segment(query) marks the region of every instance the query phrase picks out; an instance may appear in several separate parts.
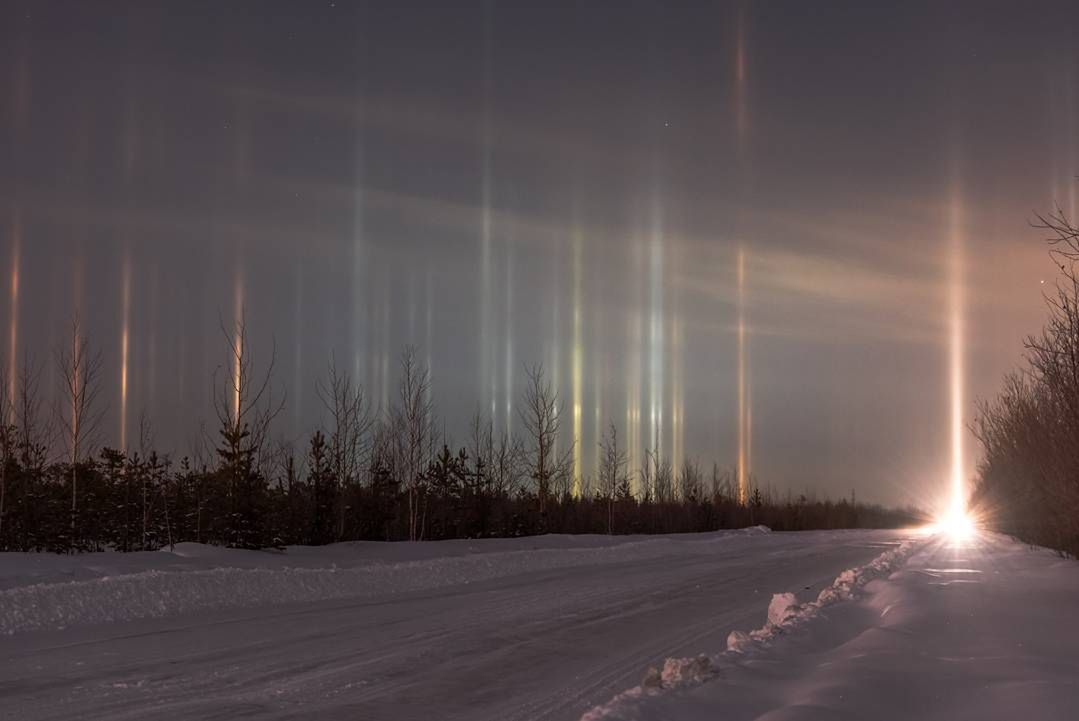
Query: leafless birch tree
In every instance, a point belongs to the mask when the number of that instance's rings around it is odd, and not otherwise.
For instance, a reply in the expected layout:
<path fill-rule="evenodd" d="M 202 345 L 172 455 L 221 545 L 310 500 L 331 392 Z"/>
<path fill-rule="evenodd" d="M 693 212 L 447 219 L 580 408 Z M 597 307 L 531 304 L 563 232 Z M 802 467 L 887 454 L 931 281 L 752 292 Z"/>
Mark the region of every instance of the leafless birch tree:
<path fill-rule="evenodd" d="M 429 370 L 418 361 L 415 348 L 408 346 L 401 356 L 398 402 L 390 417 L 395 440 L 396 470 L 406 489 L 408 500 L 409 538 L 414 541 L 423 539 L 425 523 L 425 473 L 432 455 L 431 450 L 433 417 L 429 391 L 430 387 Z"/>
<path fill-rule="evenodd" d="M 345 493 L 350 484 L 358 483 L 365 467 L 370 448 L 370 433 L 374 420 L 369 401 L 362 386 L 353 382 L 349 374 L 339 371 L 334 358 L 330 359 L 326 379 L 317 382 L 316 392 L 329 417 L 330 465 L 338 486 L 337 491 L 338 498 L 337 537 L 343 537 L 345 525 Z"/>
<path fill-rule="evenodd" d="M 95 352 L 83 332 L 78 316 L 72 320 L 70 337 L 66 344 L 56 350 L 55 359 L 61 382 L 61 392 L 55 408 L 55 416 L 60 429 L 66 452 L 66 459 L 70 466 L 71 491 L 70 528 L 73 538 L 77 527 L 78 505 L 78 477 L 77 466 L 84 457 L 92 454 L 104 412 L 99 403 L 102 360 L 101 352 Z"/>
<path fill-rule="evenodd" d="M 522 406 L 518 412 L 530 444 L 527 451 L 528 474 L 535 484 L 541 514 L 545 513 L 552 490 L 567 485 L 571 474 L 573 443 L 565 452 L 558 453 L 556 446 L 561 429 L 561 406 L 557 393 L 546 378 L 541 364 L 526 368 L 527 377 Z"/>

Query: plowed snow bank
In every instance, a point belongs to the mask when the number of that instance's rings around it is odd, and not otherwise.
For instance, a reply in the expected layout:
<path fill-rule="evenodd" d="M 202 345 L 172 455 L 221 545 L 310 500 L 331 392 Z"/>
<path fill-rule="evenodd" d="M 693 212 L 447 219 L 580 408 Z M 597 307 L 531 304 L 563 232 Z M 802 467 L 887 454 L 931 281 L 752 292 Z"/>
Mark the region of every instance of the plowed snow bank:
<path fill-rule="evenodd" d="M 662 537 L 547 536 L 477 543 L 459 542 L 424 544 L 341 544 L 322 549 L 296 548 L 282 553 L 238 551 L 182 543 L 174 552 L 131 554 L 102 553 L 71 557 L 57 557 L 35 554 L 0 554 L 3 576 L 16 583 L 30 576 L 19 568 L 32 565 L 41 582 L 18 585 L 0 592 L 0 634 L 183 614 L 204 610 L 337 599 L 373 597 L 483 581 L 508 576 L 584 566 L 640 561 L 677 553 L 712 553 L 716 543 L 769 532 L 764 526 L 735 531 Z M 62 573 L 92 577 L 86 580 L 55 581 Z M 421 556 L 415 560 L 393 560 L 410 556 Z M 423 558 L 437 552 L 448 555 Z M 139 571 L 139 563 L 152 568 Z"/>

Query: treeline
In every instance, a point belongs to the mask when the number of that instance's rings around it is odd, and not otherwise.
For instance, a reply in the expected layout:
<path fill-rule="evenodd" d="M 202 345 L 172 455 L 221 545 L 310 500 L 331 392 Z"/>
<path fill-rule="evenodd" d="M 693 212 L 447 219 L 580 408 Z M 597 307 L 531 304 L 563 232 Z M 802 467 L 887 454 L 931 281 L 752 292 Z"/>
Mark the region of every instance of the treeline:
<path fill-rule="evenodd" d="M 0 408 L 6 421 L 0 427 L 0 550 L 37 551 L 151 550 L 183 540 L 249 548 L 359 540 L 421 540 L 517 536 L 544 533 L 657 533 L 703 531 L 763 524 L 779 530 L 901 526 L 915 522 L 915 513 L 843 501 L 809 499 L 753 488 L 747 499 L 740 499 L 733 473 L 687 461 L 677 470 L 659 451 L 647 451 L 642 468 L 632 469 L 613 425 L 602 440 L 600 465 L 595 478 L 574 479 L 571 448 L 562 441 L 559 398 L 539 367 L 528 369 L 517 435 L 495 429 L 491 420 L 475 415 L 462 445 L 437 434 L 428 375 L 410 348 L 402 354 L 396 398 L 389 409 L 373 410 L 363 390 L 331 362 L 317 390 L 328 420 L 299 447 L 271 440 L 271 425 L 284 404 L 275 399 L 271 383 L 273 360 L 264 373 L 255 373 L 243 323 L 228 335 L 229 373 L 215 379 L 216 430 L 205 433 L 196 451 L 178 460 L 155 452 L 151 426 L 143 419 L 134 451 L 95 447 L 101 416 L 96 389 L 102 364 L 75 322 L 68 345 L 55 359 L 63 394 L 53 413 L 44 413 L 38 394 L 43 369 L 25 363 L 15 381 L 0 388 Z"/>
<path fill-rule="evenodd" d="M 1050 318 L 1040 334 L 1026 338 L 1024 364 L 1005 378 L 1003 389 L 995 399 L 980 404 L 973 430 L 985 449 L 972 502 L 985 523 L 1028 542 L 1079 556 L 1079 277 L 1076 272 L 1079 259 L 1079 229 L 1060 209 L 1047 216 L 1038 216 L 1036 227 L 1049 231 L 1050 254 L 1061 272 L 1054 291 L 1046 297 Z"/>

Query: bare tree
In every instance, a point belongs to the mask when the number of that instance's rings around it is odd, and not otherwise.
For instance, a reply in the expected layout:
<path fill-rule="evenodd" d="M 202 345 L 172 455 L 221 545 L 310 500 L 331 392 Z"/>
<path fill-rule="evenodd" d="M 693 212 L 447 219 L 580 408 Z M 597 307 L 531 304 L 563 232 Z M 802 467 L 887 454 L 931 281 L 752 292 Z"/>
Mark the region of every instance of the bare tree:
<path fill-rule="evenodd" d="M 579 498 L 584 499 L 590 499 L 594 498 L 595 490 L 595 477 L 589 473 L 581 476 L 578 492 Z"/>
<path fill-rule="evenodd" d="M 78 316 L 72 321 L 70 338 L 67 345 L 56 350 L 55 358 L 61 381 L 61 393 L 55 409 L 55 414 L 66 449 L 66 460 L 70 463 L 71 492 L 70 527 L 74 543 L 77 524 L 78 505 L 77 466 L 85 455 L 92 455 L 93 447 L 96 442 L 104 410 L 98 403 L 100 392 L 100 375 L 102 368 L 102 357 L 99 351 L 93 351 L 87 338 L 83 333 Z"/>
<path fill-rule="evenodd" d="M 40 395 L 40 381 L 43 369 L 41 364 L 26 355 L 16 382 L 16 392 L 13 401 L 15 406 L 14 413 L 15 441 L 20 465 L 29 470 L 39 472 L 44 469 L 48 459 L 48 454 L 54 440 L 54 428 L 50 418 L 42 412 L 42 401 Z"/>
<path fill-rule="evenodd" d="M 139 442 L 138 440 L 139 453 L 145 458 L 149 456 L 154 450 L 156 445 L 156 433 L 152 422 L 144 408 L 140 411 L 138 424 Z"/>
<path fill-rule="evenodd" d="M 396 467 L 397 459 L 398 436 L 395 426 L 394 413 L 386 417 L 378 418 L 372 428 L 368 473 L 370 488 L 375 504 L 375 521 L 381 532 L 382 537 L 388 541 L 392 539 L 392 524 L 396 516 L 396 507 L 400 493 L 400 475 Z"/>
<path fill-rule="evenodd" d="M 149 527 L 154 496 L 153 484 L 157 479 L 155 473 L 151 472 L 151 468 L 158 465 L 158 460 L 154 451 L 155 435 L 152 424 L 144 409 L 139 415 L 139 454 L 148 467 L 139 474 L 141 484 L 142 550 L 147 550 L 149 546 Z"/>
<path fill-rule="evenodd" d="M 721 472 L 717 463 L 713 462 L 711 474 L 711 495 L 714 503 L 732 503 L 735 502 L 733 478 L 736 473 L 730 470 L 725 470 Z"/>
<path fill-rule="evenodd" d="M 654 474 L 652 468 L 652 459 L 647 449 L 644 449 L 644 456 L 640 467 L 637 472 L 639 477 L 638 495 L 643 504 L 650 504 L 654 499 Z"/>
<path fill-rule="evenodd" d="M 228 372 L 220 375 L 217 369 L 214 373 L 214 406 L 220 428 L 233 452 L 249 454 L 257 466 L 261 463 L 264 451 L 268 450 L 267 441 L 270 425 L 286 404 L 284 396 L 277 400 L 273 398 L 272 377 L 276 361 L 276 345 L 272 349 L 269 363 L 264 373 L 256 374 L 247 336 L 246 316 L 241 315 L 231 331 L 221 323 L 221 330 L 228 346 Z"/>
<path fill-rule="evenodd" d="M 670 459 L 663 455 L 658 449 L 644 449 L 644 462 L 642 466 L 642 481 L 647 484 L 646 491 L 647 496 L 658 503 L 667 503 L 673 500 L 674 494 L 674 472 Z"/>
<path fill-rule="evenodd" d="M 531 443 L 527 451 L 528 474 L 535 484 L 541 514 L 545 513 L 547 502 L 552 490 L 567 485 L 571 474 L 573 444 L 560 454 L 555 450 L 561 427 L 561 406 L 557 393 L 546 379 L 541 364 L 526 368 L 527 377 L 522 406 L 518 411 L 526 433 Z"/>
<path fill-rule="evenodd" d="M 493 420 L 489 417 L 484 417 L 478 406 L 469 423 L 468 450 L 472 465 L 467 473 L 466 484 L 470 492 L 476 496 L 487 495 L 490 485 L 490 460 L 493 453 Z"/>
<path fill-rule="evenodd" d="M 326 379 L 317 381 L 316 392 L 329 416 L 330 466 L 337 485 L 338 504 L 337 529 L 336 534 L 339 539 L 344 536 L 346 504 L 344 500 L 348 486 L 359 481 L 370 451 L 370 433 L 374 419 L 369 401 L 362 386 L 354 382 L 348 374 L 338 370 L 335 359 L 331 356 Z"/>
<path fill-rule="evenodd" d="M 698 463 L 689 459 L 685 459 L 679 473 L 679 482 L 681 494 L 681 498 L 684 503 L 695 503 L 699 501 L 703 495 L 704 487 L 703 477 Z"/>
<path fill-rule="evenodd" d="M 494 430 L 493 421 L 489 416 L 485 418 L 478 406 L 469 423 L 468 443 L 463 464 L 462 475 L 464 490 L 463 496 L 472 506 L 477 532 L 481 537 L 487 535 L 493 497 L 493 482 Z"/>
<path fill-rule="evenodd" d="M 206 500 L 206 476 L 212 464 L 212 459 L 216 451 L 204 421 L 200 421 L 198 432 L 188 439 L 189 468 L 194 471 L 189 474 L 194 482 L 193 487 L 195 510 L 195 542 L 203 543 L 204 513 L 207 509 Z"/>
<path fill-rule="evenodd" d="M 487 454 L 489 485 L 491 495 L 497 499 L 510 495 L 519 489 L 523 475 L 522 462 L 524 452 L 521 440 L 513 436 L 505 428 L 498 432 L 490 432 L 485 435 L 489 443 Z"/>
<path fill-rule="evenodd" d="M 1068 280 L 1076 280 L 1075 265 L 1079 260 L 1079 229 L 1058 205 L 1053 211 L 1047 214 L 1036 214 L 1033 227 L 1051 233 L 1046 240 L 1049 246 L 1050 255 Z"/>
<path fill-rule="evenodd" d="M 400 364 L 401 375 L 398 392 L 398 404 L 391 414 L 391 425 L 395 440 L 396 470 L 407 490 L 409 509 L 409 537 L 412 541 L 423 540 L 426 510 L 425 473 L 432 456 L 433 416 L 429 392 L 430 384 L 429 370 L 418 361 L 415 347 L 408 346 L 402 354 Z"/>
<path fill-rule="evenodd" d="M 670 458 L 662 454 L 657 450 L 653 452 L 653 459 L 655 466 L 655 478 L 654 482 L 656 501 L 663 503 L 671 503 L 674 499 L 674 471 Z"/>
<path fill-rule="evenodd" d="M 600 441 L 599 492 L 607 504 L 608 518 L 608 534 L 613 534 L 613 526 L 614 506 L 621 487 L 628 486 L 628 455 L 624 448 L 619 447 L 616 426 L 612 423 Z"/>
<path fill-rule="evenodd" d="M 5 505 L 8 481 L 8 472 L 16 451 L 16 432 L 14 422 L 14 401 L 11 397 L 11 388 L 13 384 L 7 383 L 9 379 L 13 380 L 10 375 L 15 370 L 4 367 L 0 372 L 0 429 L 0 548 L 4 548 L 3 533 L 6 506 Z"/>
<path fill-rule="evenodd" d="M 267 442 L 271 424 L 284 407 L 284 396 L 278 401 L 274 399 L 271 381 L 276 358 L 276 346 L 271 352 L 270 361 L 264 373 L 256 372 L 248 343 L 246 318 L 242 314 L 231 331 L 222 322 L 221 329 L 229 349 L 227 355 L 229 371 L 219 378 L 217 369 L 214 374 L 214 406 L 218 421 L 221 444 L 217 450 L 233 521 L 230 525 L 230 544 L 245 547 L 254 547 L 261 543 L 259 528 L 261 522 L 254 507 L 263 470 L 272 459 L 272 450 Z"/>

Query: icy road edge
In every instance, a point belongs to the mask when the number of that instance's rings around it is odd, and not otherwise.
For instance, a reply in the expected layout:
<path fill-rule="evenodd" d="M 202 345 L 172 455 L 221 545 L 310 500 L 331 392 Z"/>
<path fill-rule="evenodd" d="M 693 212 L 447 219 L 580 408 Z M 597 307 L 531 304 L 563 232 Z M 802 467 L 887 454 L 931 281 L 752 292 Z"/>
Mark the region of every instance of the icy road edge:
<path fill-rule="evenodd" d="M 768 608 L 768 620 L 762 627 L 748 632 L 732 631 L 728 636 L 726 649 L 712 656 L 703 654 L 696 657 L 666 659 L 661 669 L 653 667 L 648 669 L 641 684 L 618 694 L 607 703 L 596 707 L 582 716 L 581 721 L 609 721 L 631 715 L 639 701 L 672 691 L 684 689 L 704 683 L 718 676 L 722 662 L 767 647 L 772 639 L 790 631 L 816 617 L 821 609 L 841 601 L 852 600 L 868 582 L 891 573 L 899 568 L 925 540 L 914 539 L 900 542 L 898 546 L 883 553 L 868 563 L 840 573 L 829 587 L 822 590 L 814 601 L 799 604 L 794 593 L 780 593 L 773 596 Z"/>

